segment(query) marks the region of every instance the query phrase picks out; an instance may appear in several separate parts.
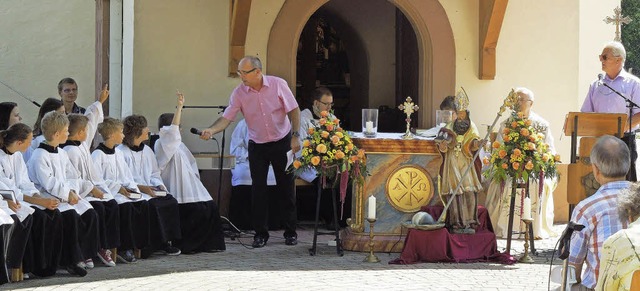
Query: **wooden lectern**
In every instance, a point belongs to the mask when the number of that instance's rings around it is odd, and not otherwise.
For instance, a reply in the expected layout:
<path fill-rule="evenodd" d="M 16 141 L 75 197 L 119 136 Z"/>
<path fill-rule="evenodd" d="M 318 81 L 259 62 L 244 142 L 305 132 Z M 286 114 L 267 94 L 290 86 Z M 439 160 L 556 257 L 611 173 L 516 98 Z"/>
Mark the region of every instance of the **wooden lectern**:
<path fill-rule="evenodd" d="M 593 177 L 590 160 L 590 152 L 598 137 L 607 134 L 619 137 L 623 136 L 628 114 L 608 113 L 593 113 L 571 112 L 566 116 L 564 127 L 564 134 L 571 137 L 571 158 L 567 173 L 567 200 L 570 206 L 569 213 L 569 219 L 570 219 L 573 207 L 582 200 L 594 193 L 600 187 Z M 578 137 L 580 137 L 580 150 L 577 149 L 578 141 Z"/>

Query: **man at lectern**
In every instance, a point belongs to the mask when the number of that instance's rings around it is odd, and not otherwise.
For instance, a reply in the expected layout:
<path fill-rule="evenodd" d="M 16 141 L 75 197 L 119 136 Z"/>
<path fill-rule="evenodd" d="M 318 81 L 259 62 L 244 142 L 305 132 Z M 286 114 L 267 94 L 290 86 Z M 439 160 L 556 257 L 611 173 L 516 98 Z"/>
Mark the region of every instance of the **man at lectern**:
<path fill-rule="evenodd" d="M 604 77 L 601 73 L 600 77 L 591 84 L 587 95 L 581 109 L 582 112 L 613 113 L 621 113 L 630 114 L 625 100 L 605 85 L 607 85 L 616 90 L 635 103 L 640 105 L 640 79 L 624 70 L 624 65 L 626 58 L 626 51 L 623 45 L 619 42 L 609 42 L 604 47 L 602 52 L 599 57 L 604 73 Z M 631 173 L 635 174 L 635 162 L 637 157 L 635 146 L 635 134 L 624 140 L 629 145 L 631 152 L 632 167 Z M 631 130 L 627 127 L 627 131 L 635 131 L 640 123 L 640 108 L 632 108 L 632 114 L 628 117 L 632 119 Z M 633 179 L 635 182 L 635 175 L 633 175 Z"/>

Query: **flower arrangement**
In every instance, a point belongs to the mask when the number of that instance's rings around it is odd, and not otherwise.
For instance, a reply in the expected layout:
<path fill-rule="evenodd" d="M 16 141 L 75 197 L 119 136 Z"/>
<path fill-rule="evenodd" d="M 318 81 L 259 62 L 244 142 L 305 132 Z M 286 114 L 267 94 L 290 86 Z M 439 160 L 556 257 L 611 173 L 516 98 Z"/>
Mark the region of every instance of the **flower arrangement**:
<path fill-rule="evenodd" d="M 341 194 L 346 190 L 346 184 L 349 178 L 359 183 L 364 183 L 364 175 L 367 175 L 365 152 L 363 149 L 359 149 L 354 145 L 350 136 L 344 129 L 340 127 L 340 121 L 327 111 L 321 111 L 321 117 L 315 127 L 308 128 L 308 137 L 302 142 L 302 152 L 300 157 L 295 160 L 292 165 L 292 169 L 294 173 L 299 174 L 305 171 L 312 169 L 323 177 L 323 187 L 325 178 L 335 178 L 335 183 L 339 177 L 341 182 L 340 186 Z"/>
<path fill-rule="evenodd" d="M 506 125 L 502 130 L 503 142 L 493 141 L 491 155 L 483 160 L 484 164 L 489 166 L 489 170 L 484 173 L 485 177 L 492 177 L 498 181 L 503 182 L 509 177 L 514 179 L 521 178 L 528 182 L 530 177 L 534 179 L 545 177 L 549 178 L 558 176 L 556 164 L 560 162 L 560 156 L 552 154 L 549 149 L 549 145 L 544 142 L 545 138 L 544 134 L 540 132 L 532 125 L 532 121 L 524 117 L 522 112 L 518 112 L 517 101 L 509 104 L 512 110 L 511 116 L 506 120 Z"/>

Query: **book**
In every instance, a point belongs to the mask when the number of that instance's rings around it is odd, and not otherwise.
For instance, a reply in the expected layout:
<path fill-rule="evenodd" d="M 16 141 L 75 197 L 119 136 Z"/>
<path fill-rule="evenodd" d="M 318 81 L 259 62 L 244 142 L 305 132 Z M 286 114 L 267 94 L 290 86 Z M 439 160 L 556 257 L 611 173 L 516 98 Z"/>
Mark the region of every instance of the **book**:
<path fill-rule="evenodd" d="M 154 192 L 156 196 L 162 197 L 166 196 L 168 192 L 163 188 L 160 186 L 153 186 L 151 187 Z"/>
<path fill-rule="evenodd" d="M 138 199 L 142 198 L 142 194 L 141 193 L 131 192 L 129 194 L 129 198 L 132 199 Z"/>
<path fill-rule="evenodd" d="M 0 196 L 2 196 L 2 199 L 5 200 L 10 200 L 16 203 L 16 199 L 13 191 L 11 190 L 0 190 Z"/>

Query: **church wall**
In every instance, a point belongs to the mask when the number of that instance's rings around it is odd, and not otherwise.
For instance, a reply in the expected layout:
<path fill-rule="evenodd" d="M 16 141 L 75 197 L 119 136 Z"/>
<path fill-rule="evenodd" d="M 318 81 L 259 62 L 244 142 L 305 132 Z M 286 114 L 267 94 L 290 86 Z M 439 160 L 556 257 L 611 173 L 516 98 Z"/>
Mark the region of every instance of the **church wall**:
<path fill-rule="evenodd" d="M 185 105 L 227 105 L 231 91 L 241 82 L 238 77 L 228 75 L 230 1 L 224 0 L 209 1 L 205 0 L 175 1 L 171 0 L 141 0 L 135 2 L 134 44 L 133 111 L 147 117 L 152 132 L 157 132 L 157 118 L 162 112 L 174 112 L 177 88 L 184 94 L 186 99 Z M 268 32 L 283 1 L 253 1 L 246 44 L 246 54 L 254 54 L 265 60 Z M 184 128 L 208 126 L 220 116 L 217 109 L 184 109 L 182 123 Z M 195 135 L 185 134 L 183 138 L 186 144 L 194 151 L 217 151 L 217 147 L 212 143 L 203 143 Z M 226 145 L 228 149 L 230 137 L 236 124 L 232 124 L 226 132 Z M 267 63 L 264 67 L 268 73 Z"/>
<path fill-rule="evenodd" d="M 596 57 L 601 50 L 602 44 L 612 38 L 613 32 L 602 20 L 606 15 L 610 14 L 618 1 L 602 1 L 607 3 L 598 5 L 603 7 L 581 16 L 580 4 L 584 5 L 583 10 L 588 6 L 599 1 L 563 1 L 543 0 L 539 1 L 510 1 L 507 7 L 497 47 L 496 80 L 478 80 L 479 56 L 478 4 L 474 1 L 441 1 L 450 19 L 456 44 L 456 87 L 464 86 L 469 95 L 471 116 L 483 135 L 486 133 L 486 125 L 493 121 L 499 108 L 510 89 L 520 86 L 529 87 L 535 94 L 535 101 L 533 109 L 550 122 L 557 150 L 563 157 L 564 163 L 569 161 L 570 138 L 565 137 L 560 140 L 565 116 L 567 112 L 579 110 L 590 83 L 600 71 Z"/>
<path fill-rule="evenodd" d="M 75 0 L 29 1 L 13 0 L 2 0 L 0 5 L 0 40 L 0 80 L 40 104 L 48 97 L 60 98 L 57 93 L 57 84 L 63 77 L 72 77 L 79 83 L 78 103 L 85 107 L 94 100 L 95 64 L 95 1 Z M 39 109 L 0 83 L 0 101 L 9 101 L 18 103 L 25 124 L 33 125 Z"/>

